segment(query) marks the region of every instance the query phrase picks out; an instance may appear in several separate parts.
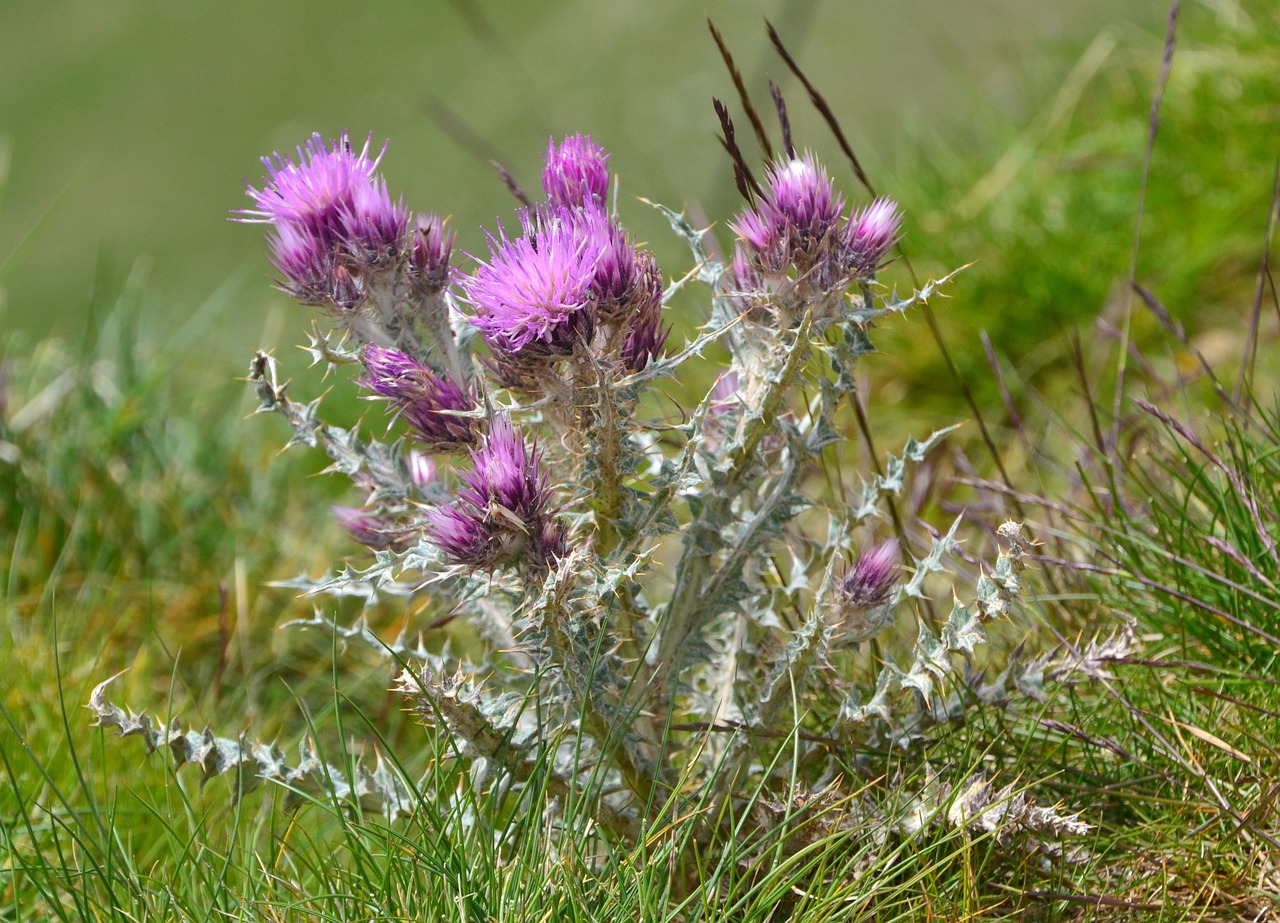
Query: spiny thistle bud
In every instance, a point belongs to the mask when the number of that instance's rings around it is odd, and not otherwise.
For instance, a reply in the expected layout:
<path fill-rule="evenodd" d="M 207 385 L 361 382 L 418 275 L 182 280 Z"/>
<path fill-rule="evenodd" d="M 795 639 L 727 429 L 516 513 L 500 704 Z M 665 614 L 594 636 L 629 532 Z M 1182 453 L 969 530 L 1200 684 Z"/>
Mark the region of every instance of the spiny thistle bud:
<path fill-rule="evenodd" d="M 543 173 L 543 185 L 550 201 L 556 205 L 581 207 L 594 201 L 603 203 L 607 191 L 609 178 L 606 162 L 609 156 L 587 136 L 575 134 L 567 136 L 558 148 L 552 138 L 549 142 L 546 163 Z"/>
<path fill-rule="evenodd" d="M 566 532 L 551 508 L 552 492 L 536 446 L 527 445 L 521 432 L 503 417 L 495 420 L 482 444 L 470 453 L 474 468 L 461 476 L 465 487 L 458 494 L 455 503 L 430 510 L 427 515 L 427 536 L 451 564 L 485 570 L 506 567 L 539 572 L 566 550 Z"/>
<path fill-rule="evenodd" d="M 890 539 L 859 555 L 851 566 L 836 582 L 827 599 L 827 621 L 833 627 L 835 643 L 850 644 L 868 640 L 891 624 L 893 615 L 891 602 L 893 589 L 896 583 L 900 556 L 897 541 Z"/>
<path fill-rule="evenodd" d="M 408 270 L 409 278 L 416 293 L 430 295 L 442 291 L 449 281 L 449 262 L 454 242 L 454 234 L 437 215 L 419 215 L 415 218 Z"/>
<path fill-rule="evenodd" d="M 262 160 L 267 172 L 262 189 L 249 186 L 247 192 L 256 207 L 238 212 L 241 221 L 273 224 L 269 241 L 272 261 L 283 276 L 282 288 L 306 304 L 332 304 L 346 311 L 355 291 L 349 279 L 375 266 L 385 266 L 398 258 L 410 217 L 402 205 L 392 202 L 382 179 L 375 174 L 381 156 L 369 158 L 370 135 L 360 153 L 355 153 L 345 132 L 328 146 L 318 133 L 298 153 L 297 162 L 279 154 Z"/>
<path fill-rule="evenodd" d="M 648 301 L 636 312 L 628 329 L 621 353 L 624 366 L 631 372 L 641 371 L 660 355 L 671 328 L 662 326 L 660 297 Z"/>
<path fill-rule="evenodd" d="M 897 241 L 902 221 L 897 204 L 890 199 L 882 197 L 877 199 L 869 206 L 853 214 L 846 225 L 844 239 L 847 261 L 857 276 L 873 275 L 883 264 L 884 259 Z"/>
<path fill-rule="evenodd" d="M 466 414 L 476 410 L 478 405 L 474 393 L 458 384 L 447 374 L 440 376 L 402 351 L 367 344 L 360 355 L 368 374 L 356 382 L 389 401 L 412 429 L 414 437 L 438 451 L 448 451 L 475 443 L 477 436 L 477 419 Z"/>

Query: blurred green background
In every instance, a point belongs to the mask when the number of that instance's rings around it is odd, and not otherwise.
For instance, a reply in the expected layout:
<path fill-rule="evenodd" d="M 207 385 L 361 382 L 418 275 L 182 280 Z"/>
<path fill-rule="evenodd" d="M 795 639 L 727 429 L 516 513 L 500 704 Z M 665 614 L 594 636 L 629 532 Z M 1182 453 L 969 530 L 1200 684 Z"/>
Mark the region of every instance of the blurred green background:
<path fill-rule="evenodd" d="M 206 357 L 239 362 L 261 342 L 293 342 L 306 319 L 270 288 L 260 228 L 228 223 L 228 210 L 244 205 L 244 182 L 259 180 L 261 154 L 291 150 L 313 131 L 391 139 L 384 166 L 390 187 L 416 209 L 453 214 L 463 250 L 483 247 L 479 227 L 511 212 L 512 200 L 483 159 L 458 144 L 430 113 L 441 103 L 506 162 L 523 186 L 535 188 L 548 135 L 586 130 L 610 150 L 623 190 L 724 220 L 738 205 L 709 99 L 731 100 L 749 156 L 756 154 L 704 18 L 717 21 L 759 101 L 771 75 L 787 92 L 799 143 L 817 148 L 856 200 L 861 197 L 836 147 L 767 41 L 764 20 L 770 19 L 833 107 L 880 190 L 902 196 L 908 207 L 908 242 L 915 254 L 932 254 L 931 236 L 949 232 L 952 208 L 1061 88 L 1091 43 L 1108 34 L 1157 65 L 1167 5 L 1136 0 L 971 0 L 962 4 L 928 0 L 841 2 L 744 0 L 526 3 L 465 0 L 414 2 L 150 2 L 143 0 L 0 3 L 0 145 L 4 174 L 0 227 L 1 324 L 30 338 L 55 332 L 75 340 L 85 329 L 92 302 L 112 299 L 130 278 L 142 294 L 144 332 L 163 340 L 212 302 L 231 315 L 208 328 Z M 688 254 L 646 207 L 626 202 L 623 213 L 638 237 L 652 242 L 669 276 L 684 272 Z M 944 182 L 922 180 L 943 166 L 960 164 Z M 1135 122 L 1131 141 L 1139 151 L 1143 132 Z"/>

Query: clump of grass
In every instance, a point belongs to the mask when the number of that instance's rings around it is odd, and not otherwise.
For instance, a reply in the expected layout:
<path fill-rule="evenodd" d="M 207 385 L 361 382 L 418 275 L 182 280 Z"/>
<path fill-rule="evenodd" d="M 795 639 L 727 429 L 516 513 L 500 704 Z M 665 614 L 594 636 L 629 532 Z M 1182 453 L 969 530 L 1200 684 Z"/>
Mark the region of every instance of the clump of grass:
<path fill-rule="evenodd" d="M 1002 355 L 1013 357 L 1028 382 L 1054 402 L 1070 384 L 1070 352 L 1061 348 L 1062 338 L 1099 320 L 1118 328 L 1127 299 L 1137 191 L 1141 183 L 1152 88 L 1158 81 L 1163 34 L 1124 32 L 1110 27 L 1100 32 L 1055 93 L 1025 127 L 976 118 L 971 137 L 912 148 L 920 156 L 902 165 L 897 191 L 921 225 L 905 243 L 923 271 L 969 261 L 963 300 L 943 303 L 936 312 L 957 365 L 986 407 L 1000 400 L 973 326 L 986 330 Z M 1280 13 L 1272 4 L 1182 3 L 1177 26 L 1177 57 L 1161 102 L 1161 130 L 1151 153 L 1151 184 L 1145 201 L 1144 234 L 1137 271 L 1147 287 L 1193 330 L 1202 349 L 1216 364 L 1233 362 L 1241 318 L 1235 307 L 1253 296 L 1258 253 L 1257 219 L 1267 212 L 1277 146 L 1275 73 L 1280 57 L 1274 38 L 1280 28 Z M 887 330 L 882 345 L 896 373 L 879 386 L 909 405 L 960 408 L 952 377 L 934 353 L 911 348 L 913 332 Z M 1154 316 L 1134 316 L 1131 336 L 1144 348 L 1159 350 L 1164 330 Z M 998 146 L 998 156 L 980 156 Z"/>
<path fill-rule="evenodd" d="M 1050 542 L 1041 559 L 1064 574 L 1064 601 L 1089 602 L 1130 621 L 1141 650 L 1102 658 L 1095 693 L 1078 698 L 1070 721 L 1045 721 L 1048 736 L 1074 742 L 1075 755 L 1061 777 L 1065 791 L 1098 793 L 1105 842 L 1093 893 L 1075 899 L 1105 896 L 1114 905 L 1171 915 L 1206 914 L 1248 919 L 1268 911 L 1280 889 L 1270 862 L 1280 828 L 1271 780 L 1279 767 L 1280 693 L 1272 675 L 1279 651 L 1277 577 L 1276 451 L 1280 448 L 1268 355 L 1277 346 L 1274 319 L 1280 312 L 1270 276 L 1277 212 L 1274 182 L 1268 174 L 1252 191 L 1271 195 L 1251 214 L 1255 276 L 1250 289 L 1235 283 L 1231 352 L 1211 351 L 1201 310 L 1179 317 L 1147 288 L 1141 255 L 1149 242 L 1161 250 L 1162 234 L 1145 232 L 1132 247 L 1131 305 L 1167 336 L 1167 349 L 1139 349 L 1125 334 L 1136 327 L 1124 312 L 1098 324 L 1104 346 L 1089 352 L 1076 340 L 1063 357 L 1076 368 L 1074 400 L 1043 399 L 1036 411 L 1016 410 L 1011 394 L 1033 392 L 999 368 L 997 376 L 1022 450 L 1052 490 L 1038 498 L 1017 498 Z M 1147 188 L 1156 193 L 1170 183 L 1153 157 Z M 1162 108 L 1153 108 L 1152 131 L 1168 132 Z"/>

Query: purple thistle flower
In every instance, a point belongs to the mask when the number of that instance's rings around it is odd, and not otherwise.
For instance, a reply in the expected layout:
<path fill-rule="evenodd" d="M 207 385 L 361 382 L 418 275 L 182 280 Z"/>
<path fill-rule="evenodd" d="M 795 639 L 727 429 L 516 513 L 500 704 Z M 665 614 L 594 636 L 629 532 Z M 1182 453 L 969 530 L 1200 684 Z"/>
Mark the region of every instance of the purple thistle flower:
<path fill-rule="evenodd" d="M 769 168 L 766 187 L 754 207 L 745 211 L 729 225 L 754 253 L 762 269 L 771 274 L 784 272 L 793 265 L 804 271 L 831 245 L 844 207 L 843 198 L 834 188 L 830 178 L 811 152 Z"/>
<path fill-rule="evenodd" d="M 312 302 L 323 301 L 340 286 L 334 276 L 339 265 L 362 267 L 384 264 L 394 258 L 402 247 L 409 216 L 403 206 L 392 202 L 382 179 L 375 174 L 381 156 L 369 158 L 370 135 L 360 153 L 355 153 L 345 132 L 328 146 L 317 132 L 298 152 L 297 162 L 279 154 L 262 160 L 267 172 L 262 189 L 249 186 L 247 192 L 256 207 L 238 212 L 241 221 L 271 223 L 275 229 L 270 239 L 272 261 L 284 277 L 284 288 L 301 300 Z"/>
<path fill-rule="evenodd" d="M 446 451 L 473 444 L 477 437 L 477 419 L 465 414 L 475 410 L 478 405 L 474 394 L 456 383 L 448 374 L 440 376 L 407 354 L 395 349 L 386 349 L 368 343 L 361 354 L 368 376 L 356 380 L 358 384 L 389 400 L 399 415 L 409 423 L 416 438 L 439 451 Z"/>
<path fill-rule="evenodd" d="M 397 549 L 403 548 L 405 544 L 405 537 L 395 523 L 364 508 L 335 505 L 330 509 L 338 523 L 355 541 L 374 550 Z"/>
<path fill-rule="evenodd" d="M 892 595 L 898 574 L 900 555 L 897 540 L 890 539 L 859 555 L 849 569 L 837 580 L 831 595 L 827 619 L 833 630 L 836 643 L 856 643 L 870 639 L 890 625 L 893 619 Z"/>
<path fill-rule="evenodd" d="M 536 445 L 531 448 L 507 418 L 495 419 L 484 442 L 471 452 L 473 470 L 462 475 L 463 487 L 453 504 L 432 508 L 427 515 L 428 538 L 452 564 L 489 570 L 502 566 L 539 570 L 565 551 L 566 532 L 551 508 L 552 492 Z"/>
<path fill-rule="evenodd" d="M 608 155 L 587 136 L 576 134 L 567 136 L 558 149 L 552 137 L 549 143 L 543 177 L 543 185 L 550 201 L 556 205 L 581 207 L 594 201 L 603 203 L 610 179 L 606 163 Z"/>
<path fill-rule="evenodd" d="M 557 355 L 567 355 L 579 339 L 589 339 L 594 329 L 596 299 L 593 285 L 598 258 L 605 244 L 598 227 L 577 217 L 579 212 L 554 206 L 545 206 L 523 213 L 523 238 L 511 239 L 500 229 L 498 238 L 489 234 L 490 260 L 461 281 L 464 292 L 476 311 L 470 322 L 480 329 L 489 345 L 499 354 L 517 354 L 533 345 Z"/>
<path fill-rule="evenodd" d="M 884 259 L 899 238 L 902 217 L 895 202 L 885 197 L 877 198 L 870 206 L 857 212 L 850 217 L 844 232 L 846 259 L 859 276 L 873 275 L 883 264 Z"/>
<path fill-rule="evenodd" d="M 522 213 L 523 238 L 490 237 L 491 259 L 461 281 L 466 297 L 477 310 L 472 320 L 500 359 L 522 363 L 568 356 L 577 344 L 590 342 L 599 324 L 619 324 L 624 332 L 621 342 L 625 365 L 636 371 L 660 353 L 667 334 L 661 325 L 662 279 L 651 254 L 636 249 L 600 205 L 591 203 L 582 208 L 546 204 Z"/>
<path fill-rule="evenodd" d="M 851 609 L 868 610 L 884 605 L 888 600 L 896 581 L 900 556 L 897 541 L 890 539 L 857 556 L 853 564 L 840 579 L 837 590 L 841 603 Z"/>

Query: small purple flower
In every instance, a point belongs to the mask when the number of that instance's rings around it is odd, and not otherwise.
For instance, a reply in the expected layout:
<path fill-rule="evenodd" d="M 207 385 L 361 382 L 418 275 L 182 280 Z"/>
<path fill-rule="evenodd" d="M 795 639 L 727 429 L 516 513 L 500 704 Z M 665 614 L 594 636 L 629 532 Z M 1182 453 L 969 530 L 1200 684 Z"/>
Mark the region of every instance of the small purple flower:
<path fill-rule="evenodd" d="M 284 277 L 285 290 L 309 303 L 323 302 L 338 285 L 333 275 L 339 266 L 364 267 L 387 264 L 400 253 L 410 217 L 402 205 L 391 201 L 383 180 L 375 173 L 381 156 L 369 158 L 369 137 L 360 153 L 355 153 L 345 132 L 329 145 L 316 133 L 298 152 L 297 162 L 279 154 L 262 160 L 267 172 L 262 189 L 249 186 L 247 192 L 256 207 L 238 212 L 241 221 L 269 223 L 275 227 L 270 242 L 273 262 Z"/>
<path fill-rule="evenodd" d="M 473 470 L 462 475 L 463 487 L 453 504 L 432 508 L 427 514 L 427 536 L 451 564 L 486 570 L 507 566 L 536 571 L 544 569 L 552 559 L 565 553 L 567 534 L 551 508 L 552 492 L 537 448 L 528 446 L 523 436 L 505 417 L 495 420 L 480 447 L 471 451 Z"/>
<path fill-rule="evenodd" d="M 847 260 L 857 275 L 864 276 L 874 274 L 883 264 L 884 259 L 899 238 L 902 217 L 895 201 L 881 196 L 869 206 L 853 214 L 846 225 L 844 236 Z"/>
<path fill-rule="evenodd" d="M 556 205 L 581 207 L 594 201 L 603 203 L 608 187 L 609 175 L 606 163 L 608 155 L 587 136 L 575 134 L 567 136 L 558 149 L 553 138 L 549 142 L 546 163 L 543 174 L 543 185 L 550 201 Z"/>
<path fill-rule="evenodd" d="M 893 622 L 892 597 L 898 574 L 900 555 L 897 540 L 890 539 L 859 555 L 849 569 L 837 580 L 830 598 L 830 607 L 827 617 L 835 633 L 837 643 L 857 643 L 873 637 Z"/>
<path fill-rule="evenodd" d="M 605 241 L 590 234 L 600 230 L 579 218 L 577 211 L 551 206 L 543 206 L 522 215 L 523 237 L 511 240 L 501 229 L 498 236 L 489 235 L 490 260 L 460 282 L 467 298 L 477 311 L 470 321 L 480 330 L 489 344 L 498 354 L 518 354 L 532 345 L 556 355 L 568 355 L 580 339 L 589 339 L 594 329 L 596 298 L 593 288 L 596 266 Z"/>
<path fill-rule="evenodd" d="M 334 505 L 331 510 L 335 518 L 342 527 L 355 541 L 374 550 L 397 549 L 404 547 L 406 537 L 393 521 L 363 508 Z"/>
<path fill-rule="evenodd" d="M 389 400 L 399 415 L 408 422 L 416 438 L 438 451 L 446 451 L 473 444 L 477 437 L 477 419 L 466 414 L 475 410 L 478 405 L 474 394 L 456 383 L 448 374 L 440 376 L 407 354 L 395 349 L 386 349 L 368 343 L 361 354 L 368 376 L 356 380 L 358 384 Z"/>
<path fill-rule="evenodd" d="M 864 610 L 873 609 L 886 603 L 896 582 L 900 556 L 896 540 L 890 539 L 875 546 L 869 551 L 859 554 L 852 565 L 840 579 L 837 591 L 842 604 L 850 608 Z"/>

